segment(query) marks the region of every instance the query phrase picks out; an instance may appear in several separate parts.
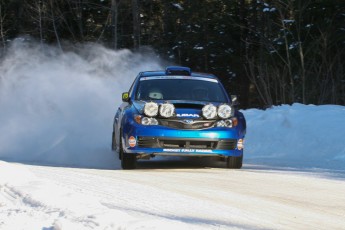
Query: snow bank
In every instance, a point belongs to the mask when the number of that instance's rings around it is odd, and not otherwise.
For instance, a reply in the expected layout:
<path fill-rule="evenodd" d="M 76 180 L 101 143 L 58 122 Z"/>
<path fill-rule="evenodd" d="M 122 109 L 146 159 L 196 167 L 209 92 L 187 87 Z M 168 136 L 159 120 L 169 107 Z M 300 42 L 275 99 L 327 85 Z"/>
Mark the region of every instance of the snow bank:
<path fill-rule="evenodd" d="M 246 140 L 245 163 L 261 164 L 273 166 L 282 166 L 304 168 L 345 169 L 345 106 L 325 105 L 320 106 L 310 105 L 294 104 L 291 106 L 287 105 L 275 106 L 270 109 L 264 110 L 251 109 L 243 111 L 247 120 L 247 133 Z"/>

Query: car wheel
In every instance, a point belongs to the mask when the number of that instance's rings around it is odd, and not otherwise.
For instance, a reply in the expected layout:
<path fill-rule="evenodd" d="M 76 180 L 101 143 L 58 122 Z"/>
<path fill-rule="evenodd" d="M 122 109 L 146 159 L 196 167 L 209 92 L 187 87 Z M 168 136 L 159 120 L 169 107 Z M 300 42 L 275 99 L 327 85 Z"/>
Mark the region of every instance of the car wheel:
<path fill-rule="evenodd" d="M 239 157 L 237 157 L 229 156 L 227 159 L 227 168 L 240 169 L 242 167 L 243 155 Z"/>

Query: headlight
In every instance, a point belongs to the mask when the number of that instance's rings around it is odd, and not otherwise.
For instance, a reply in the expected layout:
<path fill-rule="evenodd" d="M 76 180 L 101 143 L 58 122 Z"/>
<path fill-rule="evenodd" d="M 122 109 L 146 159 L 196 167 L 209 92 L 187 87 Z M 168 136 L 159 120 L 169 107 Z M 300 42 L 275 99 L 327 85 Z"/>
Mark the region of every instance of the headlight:
<path fill-rule="evenodd" d="M 224 105 L 220 105 L 218 108 L 218 116 L 221 118 L 225 119 L 230 117 L 234 114 L 231 113 L 233 113 L 233 109 L 231 108 L 232 107 L 226 104 L 222 104 Z"/>
<path fill-rule="evenodd" d="M 144 107 L 144 111 L 145 115 L 150 116 L 148 117 L 153 117 L 157 115 L 158 113 L 158 104 L 154 102 L 150 102 L 146 103 Z"/>
<path fill-rule="evenodd" d="M 161 116 L 167 118 L 172 117 L 174 115 L 175 109 L 174 105 L 169 103 L 165 103 L 161 105 L 159 111 Z"/>
<path fill-rule="evenodd" d="M 209 105 L 205 105 L 202 109 L 202 115 L 207 119 L 211 119 L 215 118 L 217 114 L 217 110 L 216 106 L 215 106 L 212 104 L 207 104 Z"/>
<path fill-rule="evenodd" d="M 217 127 L 226 127 L 225 121 L 223 120 L 221 120 L 217 122 Z"/>
<path fill-rule="evenodd" d="M 221 120 L 217 122 L 217 127 L 226 127 L 231 128 L 233 125 L 232 120 L 228 119 L 226 120 Z"/>
<path fill-rule="evenodd" d="M 141 124 L 144 125 L 158 125 L 158 121 L 154 118 L 144 117 L 141 119 Z"/>

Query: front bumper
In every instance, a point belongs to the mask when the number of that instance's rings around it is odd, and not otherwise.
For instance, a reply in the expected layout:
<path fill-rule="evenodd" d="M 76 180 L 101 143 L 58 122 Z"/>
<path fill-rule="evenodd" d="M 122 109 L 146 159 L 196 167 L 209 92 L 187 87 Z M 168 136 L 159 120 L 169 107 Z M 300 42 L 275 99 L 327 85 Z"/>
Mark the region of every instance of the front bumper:
<path fill-rule="evenodd" d="M 190 156 L 243 156 L 243 140 L 244 136 L 241 131 L 236 128 L 213 128 L 201 130 L 181 130 L 173 129 L 161 126 L 149 126 L 135 125 L 133 126 L 129 126 L 124 132 L 122 143 L 124 144 L 123 148 L 126 153 L 136 154 L 144 156 L 149 155 L 153 156 L 158 155 Z"/>

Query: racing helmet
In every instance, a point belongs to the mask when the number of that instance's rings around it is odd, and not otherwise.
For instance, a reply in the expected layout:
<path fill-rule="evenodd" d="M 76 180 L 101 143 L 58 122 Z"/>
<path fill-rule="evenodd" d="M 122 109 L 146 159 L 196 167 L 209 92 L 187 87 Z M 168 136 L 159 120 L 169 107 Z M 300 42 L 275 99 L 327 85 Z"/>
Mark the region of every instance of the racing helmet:
<path fill-rule="evenodd" d="M 148 95 L 150 99 L 154 99 L 158 100 L 163 99 L 163 95 L 160 89 L 154 88 L 149 90 L 149 94 Z"/>

